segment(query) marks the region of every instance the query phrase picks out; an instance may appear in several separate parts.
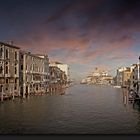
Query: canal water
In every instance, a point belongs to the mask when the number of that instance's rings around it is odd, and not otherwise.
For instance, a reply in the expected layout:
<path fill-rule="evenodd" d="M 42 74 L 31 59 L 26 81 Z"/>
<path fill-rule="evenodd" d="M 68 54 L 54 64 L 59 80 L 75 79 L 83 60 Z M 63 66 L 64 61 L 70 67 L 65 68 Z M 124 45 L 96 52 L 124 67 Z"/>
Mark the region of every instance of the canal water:
<path fill-rule="evenodd" d="M 110 86 L 104 86 L 82 85 L 74 85 L 66 90 L 64 95 L 38 96 L 31 97 L 28 99 L 23 100 L 19 99 L 15 99 L 14 101 L 5 101 L 4 103 L 0 103 L 0 134 L 140 134 L 140 111 L 138 106 L 128 103 L 124 105 L 123 98 L 123 94 L 121 89 L 117 89 Z"/>

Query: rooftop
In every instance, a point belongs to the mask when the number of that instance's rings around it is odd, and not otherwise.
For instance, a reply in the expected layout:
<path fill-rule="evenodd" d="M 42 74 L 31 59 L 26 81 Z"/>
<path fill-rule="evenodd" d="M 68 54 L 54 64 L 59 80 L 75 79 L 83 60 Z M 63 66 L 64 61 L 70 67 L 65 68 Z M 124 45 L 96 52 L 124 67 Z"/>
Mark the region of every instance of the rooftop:
<path fill-rule="evenodd" d="M 20 48 L 11 44 L 5 43 L 0 41 L 0 44 L 6 46 L 17 49 L 21 49 Z"/>
<path fill-rule="evenodd" d="M 49 63 L 54 64 L 64 64 L 56 61 L 52 61 Z"/>

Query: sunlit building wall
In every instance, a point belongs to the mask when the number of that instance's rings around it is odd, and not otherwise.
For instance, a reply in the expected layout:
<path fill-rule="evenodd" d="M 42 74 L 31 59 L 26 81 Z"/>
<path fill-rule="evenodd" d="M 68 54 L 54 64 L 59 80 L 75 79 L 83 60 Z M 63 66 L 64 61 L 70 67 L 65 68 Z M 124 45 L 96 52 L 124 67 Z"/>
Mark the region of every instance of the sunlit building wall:
<path fill-rule="evenodd" d="M 0 42 L 0 95 L 3 95 L 4 97 L 9 96 L 19 96 L 19 50 L 20 48 L 15 46 L 12 44 L 11 44 Z"/>

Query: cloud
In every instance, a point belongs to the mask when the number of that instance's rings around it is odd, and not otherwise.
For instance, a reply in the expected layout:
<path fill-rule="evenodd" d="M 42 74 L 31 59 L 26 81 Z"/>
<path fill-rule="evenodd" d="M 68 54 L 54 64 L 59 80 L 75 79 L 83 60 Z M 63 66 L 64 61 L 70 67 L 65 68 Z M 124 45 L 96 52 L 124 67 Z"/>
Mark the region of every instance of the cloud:
<path fill-rule="evenodd" d="M 115 56 L 116 52 L 120 51 L 118 52 L 123 51 L 127 51 L 127 49 L 133 47 L 134 42 L 133 38 L 127 37 L 125 36 L 117 40 L 112 42 L 104 43 L 100 44 L 100 46 L 104 45 L 102 46 L 104 47 L 100 47 L 92 51 L 85 53 L 85 58 L 90 61 L 90 60 L 94 60 L 99 58 L 101 57 L 106 58 L 111 55 L 114 54 Z"/>
<path fill-rule="evenodd" d="M 74 11 L 76 11 L 81 10 L 78 12 L 81 12 L 85 10 L 86 8 L 86 10 L 90 8 L 92 8 L 92 9 L 96 7 L 97 9 L 97 6 L 104 0 L 93 0 L 95 1 L 90 0 L 86 0 L 86 3 L 85 0 L 71 0 L 71 2 L 66 4 L 58 10 L 53 14 L 47 18 L 48 19 L 44 22 L 47 24 L 51 22 L 54 22 L 61 19 L 62 18 L 70 14 Z"/>
<path fill-rule="evenodd" d="M 73 4 L 71 3 L 69 3 L 65 5 L 55 13 L 49 16 L 45 22 L 43 23 L 48 24 L 57 20 L 61 18 L 70 12 L 72 7 L 73 7 Z"/>
<path fill-rule="evenodd" d="M 80 37 L 69 39 L 61 40 L 55 39 L 54 41 L 48 36 L 43 37 L 45 38 L 41 38 L 38 40 L 34 41 L 34 39 L 29 43 L 21 45 L 23 49 L 29 49 L 29 48 L 35 53 L 39 52 L 42 53 L 46 53 L 51 54 L 49 53 L 54 52 L 51 58 L 55 57 L 55 60 L 63 61 L 67 63 L 74 64 L 78 63 L 81 64 L 87 64 L 91 62 L 92 61 L 96 61 L 100 58 L 101 59 L 114 61 L 115 60 L 121 59 L 124 60 L 127 58 L 134 56 L 130 54 L 125 53 L 127 52 L 129 48 L 133 48 L 134 43 L 135 45 L 135 40 L 130 36 L 124 36 L 120 37 L 115 40 L 107 41 L 95 42 L 95 44 L 89 40 L 85 38 L 78 38 Z M 96 43 L 98 46 L 98 47 L 95 45 Z"/>
<path fill-rule="evenodd" d="M 108 60 L 115 61 L 113 60 L 118 60 L 122 61 L 123 59 L 125 61 L 126 58 L 128 60 L 134 58 L 137 56 L 136 53 L 132 52 L 128 52 L 124 51 L 123 52 L 121 51 L 119 52 L 117 52 L 113 54 L 108 57 Z"/>
<path fill-rule="evenodd" d="M 140 38 L 139 34 L 140 30 L 140 18 L 138 18 L 140 13 L 140 8 L 139 10 L 140 3 L 138 0 L 134 0 L 134 4 L 131 4 L 130 0 L 116 0 L 118 1 L 110 0 L 73 0 L 62 3 L 58 7 L 54 4 L 55 8 L 46 7 L 51 9 L 48 14 L 43 13 L 37 14 L 36 18 L 31 22 L 33 26 L 31 30 L 25 30 L 25 32 L 19 33 L 15 37 L 16 44 L 22 47 L 21 48 L 26 50 L 30 50 L 35 53 L 46 53 L 51 54 L 49 58 L 53 59 L 71 64 L 80 64 L 84 67 L 86 67 L 90 64 L 97 63 L 101 60 L 99 65 L 103 65 L 101 63 L 106 63 L 109 61 L 110 63 L 124 61 L 124 62 L 129 59 L 135 58 L 136 55 L 134 47 L 136 44 L 140 44 L 139 40 Z M 41 10 L 40 8 L 38 9 L 36 4 L 35 9 Z M 35 10 L 30 15 L 34 14 Z M 25 26 L 22 30 L 24 31 Z M 15 25 L 16 28 L 17 21 Z M 26 19 L 23 20 L 26 21 Z"/>

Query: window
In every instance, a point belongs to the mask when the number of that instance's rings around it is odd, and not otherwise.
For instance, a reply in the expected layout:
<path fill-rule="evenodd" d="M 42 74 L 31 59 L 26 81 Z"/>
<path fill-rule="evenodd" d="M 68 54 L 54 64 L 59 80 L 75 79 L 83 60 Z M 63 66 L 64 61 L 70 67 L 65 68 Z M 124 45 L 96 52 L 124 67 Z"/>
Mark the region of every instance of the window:
<path fill-rule="evenodd" d="M 36 89 L 38 92 L 38 86 L 37 84 Z"/>
<path fill-rule="evenodd" d="M 6 49 L 6 58 L 8 58 L 8 49 Z"/>
<path fill-rule="evenodd" d="M 8 66 L 6 65 L 5 73 L 8 74 Z"/>
<path fill-rule="evenodd" d="M 14 89 L 15 91 L 17 88 L 17 86 L 15 86 Z"/>
<path fill-rule="evenodd" d="M 4 73 L 3 72 L 3 68 L 4 67 L 0 66 L 0 74 Z"/>
<path fill-rule="evenodd" d="M 0 92 L 2 92 L 3 86 L 2 84 L 0 87 Z"/>
<path fill-rule="evenodd" d="M 15 79 L 15 83 L 17 83 L 17 79 Z"/>
<path fill-rule="evenodd" d="M 23 55 L 21 55 L 21 59 L 23 59 Z"/>
<path fill-rule="evenodd" d="M 15 74 L 17 74 L 17 67 L 15 67 Z"/>
<path fill-rule="evenodd" d="M 21 70 L 23 70 L 23 65 L 21 65 Z"/>
<path fill-rule="evenodd" d="M 17 52 L 15 52 L 15 60 L 17 60 Z"/>
<path fill-rule="evenodd" d="M 8 62 L 6 62 L 5 73 L 8 74 Z"/>
<path fill-rule="evenodd" d="M 2 57 L 3 48 L 0 48 L 0 57 Z"/>
<path fill-rule="evenodd" d="M 8 84 L 8 79 L 6 79 L 6 83 Z"/>

